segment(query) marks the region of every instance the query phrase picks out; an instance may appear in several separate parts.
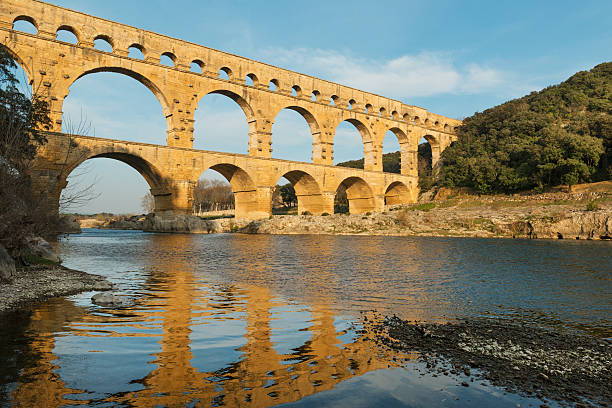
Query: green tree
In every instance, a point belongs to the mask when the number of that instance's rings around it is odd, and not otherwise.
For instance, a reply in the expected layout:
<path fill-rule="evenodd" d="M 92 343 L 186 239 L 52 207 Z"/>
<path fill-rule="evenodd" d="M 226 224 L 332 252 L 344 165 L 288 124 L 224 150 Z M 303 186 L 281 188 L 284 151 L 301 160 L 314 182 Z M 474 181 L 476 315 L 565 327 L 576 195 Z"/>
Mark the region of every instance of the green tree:
<path fill-rule="evenodd" d="M 572 185 L 578 183 L 610 179 L 612 175 L 612 63 L 603 63 L 588 72 L 579 72 L 563 83 L 489 109 L 465 119 L 458 133 L 458 140 L 443 152 L 440 184 L 448 186 L 461 186 L 470 187 L 482 193 L 509 193 L 534 188 L 563 184 Z"/>
<path fill-rule="evenodd" d="M 30 235 L 43 235 L 52 231 L 50 221 L 53 215 L 42 213 L 37 202 L 32 196 L 28 172 L 31 160 L 35 156 L 37 148 L 46 142 L 42 129 L 50 125 L 47 103 L 35 95 L 29 95 L 19 90 L 19 81 L 15 74 L 17 66 L 8 49 L 0 44 L 0 213 L 0 243 L 16 256 Z"/>
<path fill-rule="evenodd" d="M 288 207 L 292 207 L 296 205 L 298 201 L 296 193 L 292 183 L 288 183 L 283 185 L 279 187 L 280 194 L 284 205 Z"/>

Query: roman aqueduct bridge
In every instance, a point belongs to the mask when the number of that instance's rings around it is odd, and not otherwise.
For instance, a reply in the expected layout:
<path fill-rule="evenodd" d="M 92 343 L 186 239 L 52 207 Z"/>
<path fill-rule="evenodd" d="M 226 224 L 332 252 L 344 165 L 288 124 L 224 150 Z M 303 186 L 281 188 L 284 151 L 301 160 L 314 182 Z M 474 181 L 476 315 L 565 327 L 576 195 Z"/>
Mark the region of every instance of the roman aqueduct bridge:
<path fill-rule="evenodd" d="M 34 0 L 3 0 L 0 4 L 0 39 L 24 70 L 33 89 L 50 103 L 52 123 L 48 129 L 48 142 L 39 153 L 34 172 L 35 181 L 43 197 L 56 209 L 69 173 L 87 159 L 98 157 L 113 158 L 129 164 L 145 177 L 155 198 L 156 211 L 191 212 L 193 189 L 200 175 L 210 167 L 228 178 L 236 198 L 236 217 L 253 218 L 267 217 L 270 213 L 272 191 L 278 179 L 284 176 L 295 186 L 300 212 L 332 213 L 334 196 L 340 184 L 346 188 L 351 212 L 381 211 L 387 205 L 414 201 L 418 193 L 417 149 L 419 141 L 425 137 L 432 147 L 432 162 L 435 167 L 442 152 L 456 137 L 455 133 L 460 121 L 431 113 L 424 109 L 381 96 L 209 48 L 49 4 Z M 167 146 L 154 145 L 89 137 L 62 133 L 62 106 L 72 84 L 81 77 L 98 72 L 113 72 L 128 76 L 142 83 L 157 97 L 167 121 Z M 247 155 L 194 150 L 194 113 L 201 99 L 208 94 L 223 94 L 237 103 L 244 113 L 249 127 Z M 312 135 L 312 163 L 272 159 L 272 125 L 277 114 L 284 109 L 296 111 L 307 121 Z M 364 170 L 333 166 L 334 132 L 344 120 L 354 125 L 361 135 L 364 155 Z M 401 174 L 382 173 L 382 141 L 389 130 L 398 138 L 401 151 Z M 35 34 L 14 30 L 14 23 L 25 20 L 35 26 Z M 57 40 L 57 33 L 62 30 L 71 32 L 77 39 L 75 44 Z M 110 45 L 112 53 L 94 48 L 95 41 L 104 41 Z M 131 49 L 139 50 L 143 58 L 130 57 Z M 170 58 L 171 66 L 160 63 L 162 58 Z"/>

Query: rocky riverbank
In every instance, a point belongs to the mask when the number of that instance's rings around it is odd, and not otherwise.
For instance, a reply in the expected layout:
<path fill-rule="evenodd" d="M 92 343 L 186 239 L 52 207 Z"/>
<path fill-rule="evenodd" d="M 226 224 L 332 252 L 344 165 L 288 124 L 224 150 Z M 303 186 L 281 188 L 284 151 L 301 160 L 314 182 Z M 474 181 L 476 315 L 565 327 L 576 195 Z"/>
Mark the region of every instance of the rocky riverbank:
<path fill-rule="evenodd" d="M 597 191 L 567 193 L 561 192 L 538 194 L 487 196 L 477 196 L 454 191 L 438 191 L 434 198 L 424 195 L 423 201 L 417 204 L 392 207 L 381 213 L 351 214 L 333 214 L 320 216 L 304 215 L 275 215 L 265 219 L 252 221 L 229 218 L 205 218 L 192 215 L 172 214 L 150 214 L 146 216 L 114 217 L 98 223 L 96 228 L 137 229 L 149 232 L 200 233 L 214 233 L 233 232 L 259 234 L 337 234 L 415 236 L 448 236 L 477 237 L 612 240 L 612 182 L 597 183 Z"/>
<path fill-rule="evenodd" d="M 0 282 L 0 314 L 23 306 L 28 303 L 60 296 L 66 296 L 88 291 L 104 291 L 112 289 L 112 284 L 104 277 L 66 268 L 60 265 L 46 264 L 40 264 L 26 267 L 16 268 L 11 283 Z"/>
<path fill-rule="evenodd" d="M 355 215 L 337 214 L 326 216 L 275 216 L 268 219 L 254 221 L 243 227 L 238 228 L 239 232 L 274 234 L 335 234 L 441 236 L 571 239 L 612 239 L 612 193 L 583 193 L 577 194 L 551 193 L 528 196 L 505 196 L 477 197 L 468 195 L 392 208 L 387 212 Z"/>
<path fill-rule="evenodd" d="M 365 318 L 363 334 L 379 344 L 397 351 L 409 353 L 417 352 L 427 371 L 434 376 L 453 376 L 465 387 L 478 380 L 486 380 L 494 385 L 529 396 L 556 401 L 562 405 L 583 406 L 612 406 L 612 344 L 597 338 L 579 334 L 561 333 L 540 328 L 488 320 L 463 321 L 456 324 L 433 324 L 405 321 L 394 316 L 375 320 Z"/>

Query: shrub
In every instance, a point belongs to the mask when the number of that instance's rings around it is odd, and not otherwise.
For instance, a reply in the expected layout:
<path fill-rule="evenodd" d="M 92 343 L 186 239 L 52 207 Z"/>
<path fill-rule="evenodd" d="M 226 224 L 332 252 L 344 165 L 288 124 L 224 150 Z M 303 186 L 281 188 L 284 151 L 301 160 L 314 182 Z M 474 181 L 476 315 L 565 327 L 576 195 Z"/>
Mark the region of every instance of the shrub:
<path fill-rule="evenodd" d="M 589 202 L 588 202 L 586 207 L 586 211 L 595 211 L 599 209 L 599 207 L 597 201 L 598 200 L 593 200 Z"/>

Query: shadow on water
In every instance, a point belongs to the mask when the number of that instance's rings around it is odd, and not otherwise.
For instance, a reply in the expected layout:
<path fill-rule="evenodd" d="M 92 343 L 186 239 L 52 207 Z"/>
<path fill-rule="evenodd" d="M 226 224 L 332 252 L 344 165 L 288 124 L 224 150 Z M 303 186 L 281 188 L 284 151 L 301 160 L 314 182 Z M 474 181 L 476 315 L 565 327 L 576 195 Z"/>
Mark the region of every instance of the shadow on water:
<path fill-rule="evenodd" d="M 359 335 L 353 326 L 361 312 L 374 309 L 412 319 L 446 321 L 461 317 L 491 316 L 513 320 L 535 322 L 568 330 L 585 330 L 609 337 L 611 257 L 608 247 L 528 241 L 375 237 L 230 235 L 170 235 L 94 230 L 58 243 L 67 266 L 108 276 L 125 296 L 133 300 L 131 308 L 109 309 L 92 306 L 88 294 L 48 301 L 7 319 L 0 331 L 2 373 L 1 397 L 22 406 L 57 406 L 71 404 L 126 406 L 245 406 L 266 406 L 287 403 L 309 406 L 341 404 L 368 406 L 384 400 L 390 405 L 421 406 L 427 401 L 450 407 L 470 399 L 476 407 L 500 402 L 509 406 L 525 400 L 517 396 L 505 396 L 493 387 L 475 386 L 466 391 L 449 379 L 422 377 L 400 366 L 400 361 Z"/>

